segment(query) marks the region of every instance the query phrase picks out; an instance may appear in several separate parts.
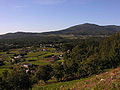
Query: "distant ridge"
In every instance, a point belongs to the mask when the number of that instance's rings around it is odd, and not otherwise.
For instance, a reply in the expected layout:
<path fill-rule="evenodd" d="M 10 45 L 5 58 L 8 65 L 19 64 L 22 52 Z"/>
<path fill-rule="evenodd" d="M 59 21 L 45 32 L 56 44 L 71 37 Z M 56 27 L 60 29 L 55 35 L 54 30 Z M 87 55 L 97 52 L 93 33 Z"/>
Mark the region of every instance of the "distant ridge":
<path fill-rule="evenodd" d="M 110 35 L 115 33 L 119 31 L 120 31 L 120 26 L 113 25 L 101 26 L 95 24 L 85 23 L 86 24 L 82 24 L 71 27 L 63 30 L 50 32 L 46 33 L 47 34 L 64 34 L 69 35 L 67 34 L 80 35 Z"/>
<path fill-rule="evenodd" d="M 102 26 L 94 24 L 86 23 L 84 24 L 82 24 L 71 27 L 68 28 L 63 30 L 55 31 L 40 33 L 25 32 L 8 33 L 3 35 L 0 35 L 0 39 L 10 39 L 19 38 L 34 37 L 44 37 L 42 36 L 46 37 L 49 36 L 53 35 L 51 36 L 66 35 L 73 35 L 77 36 L 81 35 L 85 36 L 83 35 L 93 35 L 91 36 L 100 35 L 111 35 L 119 31 L 120 31 L 120 26 L 112 25 Z"/>

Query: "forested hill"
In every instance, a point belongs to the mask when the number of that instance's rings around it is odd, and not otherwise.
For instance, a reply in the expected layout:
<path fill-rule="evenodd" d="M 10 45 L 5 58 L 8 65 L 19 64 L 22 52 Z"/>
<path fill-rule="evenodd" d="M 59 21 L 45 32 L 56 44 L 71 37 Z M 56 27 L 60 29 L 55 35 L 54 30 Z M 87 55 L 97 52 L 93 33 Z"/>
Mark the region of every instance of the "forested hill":
<path fill-rule="evenodd" d="M 29 38 L 34 37 L 38 37 L 42 36 L 38 33 L 34 33 L 22 32 L 17 32 L 15 33 L 8 33 L 0 36 L 0 39 L 11 39 L 20 38 L 24 38 L 31 37 Z"/>
<path fill-rule="evenodd" d="M 92 36 L 99 35 L 110 35 L 115 33 L 119 31 L 120 31 L 120 26 L 111 25 L 107 26 L 98 26 L 100 25 L 86 23 L 86 24 L 77 25 L 63 30 L 50 32 L 40 33 L 31 33 L 23 32 L 9 33 L 2 35 L 0 35 L 0 39 L 7 39 L 22 38 L 26 38 L 27 36 L 27 38 L 31 37 L 29 38 L 35 37 L 39 37 L 39 38 L 43 37 L 47 37 L 49 38 L 51 36 L 56 36 L 61 35 L 59 36 L 66 35 L 71 35 L 75 36 L 84 35 L 82 36 L 87 35 L 94 35 Z"/>
<path fill-rule="evenodd" d="M 105 26 L 101 26 L 94 24 L 84 23 L 86 24 L 77 25 L 63 30 L 51 32 L 45 33 L 48 34 L 62 34 L 65 35 L 63 34 L 67 35 L 69 34 L 76 35 L 110 35 L 119 31 L 120 31 L 120 26 L 111 25 Z"/>

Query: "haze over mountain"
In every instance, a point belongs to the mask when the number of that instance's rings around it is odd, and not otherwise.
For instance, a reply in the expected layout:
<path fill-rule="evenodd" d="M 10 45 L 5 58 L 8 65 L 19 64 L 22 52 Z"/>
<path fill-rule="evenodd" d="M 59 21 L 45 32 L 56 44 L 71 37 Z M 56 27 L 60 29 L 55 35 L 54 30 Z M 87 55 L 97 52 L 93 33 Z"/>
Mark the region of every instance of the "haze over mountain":
<path fill-rule="evenodd" d="M 0 35 L 0 39 L 11 39 L 18 38 L 33 37 L 43 37 L 43 36 L 45 37 L 50 36 L 65 35 L 76 35 L 74 36 L 78 35 L 77 36 L 81 35 L 85 36 L 83 35 L 90 35 L 94 36 L 99 35 L 111 35 L 119 31 L 120 31 L 120 26 L 112 25 L 102 26 L 94 24 L 86 23 L 84 24 L 82 24 L 71 27 L 63 30 L 55 31 L 48 32 L 42 33 L 36 33 L 28 32 L 30 33 L 26 32 L 23 32 L 9 33 L 2 35 Z"/>

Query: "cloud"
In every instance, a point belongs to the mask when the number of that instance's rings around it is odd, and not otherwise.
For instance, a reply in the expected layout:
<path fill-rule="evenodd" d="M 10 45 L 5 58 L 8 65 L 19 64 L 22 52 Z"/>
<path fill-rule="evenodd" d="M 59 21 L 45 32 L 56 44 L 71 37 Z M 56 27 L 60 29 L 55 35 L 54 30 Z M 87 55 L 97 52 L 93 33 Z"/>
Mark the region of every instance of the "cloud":
<path fill-rule="evenodd" d="M 13 7 L 17 9 L 21 9 L 32 6 L 37 5 L 50 5 L 63 4 L 72 4 L 70 5 L 75 4 L 81 4 L 82 5 L 87 4 L 93 1 L 97 1 L 95 0 L 2 0 L 0 4 L 0 6 L 7 7 Z"/>
<path fill-rule="evenodd" d="M 48 5 L 59 4 L 63 3 L 70 4 L 68 3 L 73 4 L 85 4 L 89 3 L 93 1 L 97 1 L 95 0 L 30 0 L 34 3 L 44 5 Z"/>
<path fill-rule="evenodd" d="M 67 0 L 68 3 L 75 4 L 87 4 L 91 2 L 95 1 L 97 0 Z"/>
<path fill-rule="evenodd" d="M 17 6 L 14 7 L 16 8 L 25 8 L 27 6 L 19 5 Z"/>
<path fill-rule="evenodd" d="M 63 3 L 69 0 L 34 0 L 35 3 L 40 4 L 46 5 L 50 4 L 54 4 Z"/>

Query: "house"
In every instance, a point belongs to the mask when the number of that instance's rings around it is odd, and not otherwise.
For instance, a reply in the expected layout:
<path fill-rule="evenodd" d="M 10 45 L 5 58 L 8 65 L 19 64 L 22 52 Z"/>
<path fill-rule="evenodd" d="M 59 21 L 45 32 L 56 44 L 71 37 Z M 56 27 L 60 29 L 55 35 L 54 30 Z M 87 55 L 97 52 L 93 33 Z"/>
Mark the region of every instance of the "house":
<path fill-rule="evenodd" d="M 35 73 L 35 70 L 31 70 L 27 69 L 26 71 L 25 69 L 26 73 L 30 73 L 28 72 L 32 73 Z"/>
<path fill-rule="evenodd" d="M 32 64 L 28 63 L 24 64 L 23 63 L 22 67 L 27 68 L 29 68 L 33 66 Z"/>
<path fill-rule="evenodd" d="M 0 61 L 0 66 L 4 65 L 3 61 Z"/>
<path fill-rule="evenodd" d="M 15 59 L 12 59 L 11 62 L 14 63 L 15 61 Z"/>
<path fill-rule="evenodd" d="M 3 64 L 2 60 L 1 62 L 0 60 L 0 66 L 4 65 Z"/>
<path fill-rule="evenodd" d="M 46 49 L 42 49 L 42 51 L 49 51 Z"/>
<path fill-rule="evenodd" d="M 59 60 L 60 58 L 57 56 L 52 56 L 52 58 L 55 62 L 55 60 Z"/>
<path fill-rule="evenodd" d="M 62 59 L 63 57 L 62 53 L 60 56 L 59 54 L 59 58 Z"/>
<path fill-rule="evenodd" d="M 14 56 L 11 61 L 13 63 L 17 63 L 21 61 L 22 60 L 22 56 L 20 55 L 16 56 Z"/>
<path fill-rule="evenodd" d="M 63 57 L 62 53 L 61 55 L 58 56 Z"/>
<path fill-rule="evenodd" d="M 70 53 L 70 50 L 67 50 L 67 53 Z"/>
<path fill-rule="evenodd" d="M 61 65 L 64 65 L 64 62 L 62 62 Z"/>
<path fill-rule="evenodd" d="M 4 65 L 4 63 L 1 57 L 0 59 L 0 66 Z"/>
<path fill-rule="evenodd" d="M 23 57 L 20 55 L 16 56 L 15 55 L 14 59 L 19 59 Z"/>
<path fill-rule="evenodd" d="M 49 62 L 53 62 L 60 59 L 58 56 L 52 56 L 49 61 Z"/>

